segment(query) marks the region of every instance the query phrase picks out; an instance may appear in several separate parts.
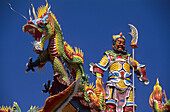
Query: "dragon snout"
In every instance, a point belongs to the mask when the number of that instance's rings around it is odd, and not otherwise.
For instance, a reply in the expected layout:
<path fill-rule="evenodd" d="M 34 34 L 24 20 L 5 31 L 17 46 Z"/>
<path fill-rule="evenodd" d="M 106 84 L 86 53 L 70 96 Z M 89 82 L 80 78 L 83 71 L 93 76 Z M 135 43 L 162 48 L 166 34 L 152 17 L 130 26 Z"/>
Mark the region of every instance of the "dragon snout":
<path fill-rule="evenodd" d="M 28 20 L 28 22 L 26 23 L 31 24 L 36 25 L 36 26 L 41 28 L 45 27 L 46 24 L 42 21 L 44 20 Z"/>

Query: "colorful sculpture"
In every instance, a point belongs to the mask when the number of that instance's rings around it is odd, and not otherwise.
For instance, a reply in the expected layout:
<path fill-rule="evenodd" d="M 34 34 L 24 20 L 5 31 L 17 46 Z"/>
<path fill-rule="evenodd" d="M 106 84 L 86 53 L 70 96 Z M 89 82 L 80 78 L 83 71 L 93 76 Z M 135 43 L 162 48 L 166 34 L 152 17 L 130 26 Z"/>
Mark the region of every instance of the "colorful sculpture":
<path fill-rule="evenodd" d="M 52 63 L 54 72 L 52 85 L 50 87 L 50 81 L 48 81 L 47 85 L 46 83 L 44 84 L 45 90 L 42 90 L 43 94 L 49 92 L 50 96 L 50 97 L 46 99 L 44 106 L 42 107 L 40 111 L 46 112 L 57 111 L 63 111 L 68 109 L 77 110 L 79 109 L 82 110 L 92 111 L 97 110 L 95 111 L 103 110 L 103 106 L 104 100 L 102 100 L 103 94 L 99 94 L 101 93 L 91 85 L 88 84 L 88 75 L 85 75 L 83 65 L 84 62 L 82 50 L 78 49 L 76 46 L 74 51 L 70 46 L 70 45 L 63 41 L 63 38 L 60 26 L 57 20 L 54 15 L 50 10 L 50 7 L 48 7 L 48 3 L 46 0 L 46 6 L 41 6 L 39 9 L 38 7 L 38 11 L 37 15 L 33 6 L 32 4 L 32 9 L 34 16 L 35 19 L 33 21 L 31 16 L 30 19 L 27 24 L 23 26 L 23 31 L 28 33 L 32 35 L 36 39 L 33 43 L 33 50 L 40 56 L 34 61 L 36 62 L 32 62 L 32 58 L 28 59 L 31 60 L 27 64 L 26 74 L 29 70 L 35 71 L 34 67 L 38 66 L 38 68 L 42 68 L 45 64 L 45 63 L 49 61 Z M 46 50 L 44 50 L 44 44 L 49 38 L 49 44 Z"/>
<path fill-rule="evenodd" d="M 12 108 L 9 106 L 10 107 L 4 106 L 0 107 L 0 112 L 21 112 L 21 110 L 17 103 L 15 102 L 14 101 Z"/>
<path fill-rule="evenodd" d="M 32 11 L 35 19 L 33 21 L 32 19 L 30 11 L 29 10 L 30 19 L 27 24 L 23 26 L 23 31 L 28 33 L 32 35 L 35 40 L 32 44 L 33 44 L 33 50 L 38 54 L 39 54 L 38 58 L 33 62 L 32 63 L 32 58 L 29 59 L 29 63 L 25 65 L 29 68 L 25 69 L 26 73 L 31 70 L 34 72 L 34 67 L 42 68 L 49 60 L 53 66 L 54 77 L 51 87 L 50 85 L 50 81 L 48 81 L 47 85 L 46 83 L 44 84 L 45 90 L 42 90 L 43 94 L 49 92 L 50 96 L 51 97 L 47 98 L 44 106 L 42 109 L 43 112 L 57 111 L 61 111 L 69 102 L 76 93 L 77 92 L 79 88 L 84 87 L 86 82 L 88 82 L 87 77 L 85 74 L 83 65 L 84 61 L 83 56 L 83 51 L 78 48 L 76 46 L 74 51 L 72 48 L 67 42 L 63 41 L 64 38 L 63 38 L 60 26 L 56 18 L 52 12 L 50 10 L 47 0 L 46 1 L 46 6 L 42 6 L 38 8 L 38 11 L 36 15 L 33 5 L 32 6 Z M 46 50 L 44 50 L 44 43 L 48 40 L 50 41 Z"/>
<path fill-rule="evenodd" d="M 145 76 L 146 74 L 145 69 L 145 65 L 141 65 L 129 55 L 125 49 L 125 38 L 121 32 L 119 35 L 113 35 L 113 50 L 106 51 L 104 56 L 98 64 L 90 63 L 90 71 L 97 77 L 96 84 L 96 88 L 93 83 L 89 84 L 88 75 L 85 75 L 83 64 L 84 62 L 83 56 L 83 52 L 79 48 L 75 47 L 75 51 L 68 43 L 64 41 L 59 23 L 54 15 L 50 10 L 47 0 L 46 1 L 46 6 L 42 6 L 38 8 L 37 15 L 32 4 L 32 10 L 34 17 L 34 21 L 31 15 L 31 11 L 29 10 L 30 19 L 27 24 L 23 26 L 23 31 L 28 33 L 32 35 L 35 40 L 32 44 L 33 44 L 33 50 L 39 55 L 37 59 L 32 63 L 32 58 L 29 59 L 29 63 L 26 64 L 27 68 L 26 73 L 31 70 L 34 72 L 34 67 L 43 68 L 46 62 L 50 62 L 53 66 L 53 80 L 51 86 L 49 81 L 44 84 L 45 90 L 42 90 L 43 94 L 49 92 L 50 96 L 46 100 L 43 107 L 40 108 L 31 106 L 30 110 L 27 112 L 65 112 L 69 110 L 71 112 L 83 111 L 88 112 L 88 111 L 95 112 L 115 112 L 113 111 L 120 112 L 126 111 L 125 112 L 133 111 L 133 94 L 132 89 L 133 87 L 131 79 L 131 73 L 130 69 L 134 67 L 134 71 L 139 79 L 147 85 L 149 81 Z M 137 48 L 137 42 L 138 38 L 136 30 L 133 25 L 130 25 L 131 31 L 130 35 L 133 37 L 131 46 L 133 48 Z M 4 112 L 11 111 L 18 112 L 22 112 L 18 105 L 15 101 L 13 108 L 1 106 L 0 111 Z M 109 77 L 104 90 L 102 83 L 103 72 L 109 69 Z M 44 51 L 44 44 L 48 39 L 49 41 L 48 47 Z"/>
<path fill-rule="evenodd" d="M 159 84 L 159 81 L 157 77 L 157 81 L 153 89 L 153 91 L 150 96 L 149 101 L 149 105 L 150 103 L 151 108 L 153 108 L 154 112 L 170 112 L 170 100 L 167 100 L 166 94 L 164 89 L 162 93 L 162 88 Z"/>
<path fill-rule="evenodd" d="M 144 84 L 148 84 L 149 80 L 145 77 L 146 74 L 145 69 L 145 65 L 143 65 L 139 64 L 135 59 L 133 62 L 133 59 L 129 53 L 125 50 L 125 38 L 121 32 L 119 35 L 113 35 L 113 50 L 110 50 L 105 52 L 103 57 L 100 62 L 95 64 L 91 63 L 90 66 L 90 71 L 97 77 L 96 82 L 96 87 L 100 89 L 98 90 L 103 93 L 105 97 L 106 107 L 106 111 L 108 112 L 112 112 L 116 111 L 117 112 L 121 112 L 125 111 L 126 112 L 133 111 L 133 99 L 132 84 L 131 75 L 132 75 L 130 70 L 133 66 L 137 76 L 140 80 L 141 81 L 146 83 Z M 105 85 L 105 91 L 102 85 L 102 82 L 103 72 L 109 70 L 108 79 L 108 80 Z"/>
<path fill-rule="evenodd" d="M 38 12 L 36 15 L 33 5 L 32 6 L 33 13 L 35 18 L 33 21 L 30 17 L 30 19 L 27 24 L 23 26 L 23 31 L 28 33 L 32 35 L 35 40 L 33 43 L 33 50 L 39 55 L 35 62 L 32 62 L 32 58 L 28 59 L 31 60 L 27 64 L 26 74 L 29 70 L 35 71 L 34 67 L 42 68 L 47 63 L 45 62 L 50 62 L 53 66 L 53 70 L 55 75 L 57 74 L 59 78 L 58 79 L 60 83 L 67 86 L 67 87 L 75 80 L 79 78 L 77 77 L 85 77 L 85 75 L 83 65 L 84 62 L 82 49 L 81 50 L 76 47 L 75 48 L 75 52 L 70 46 L 70 45 L 63 41 L 63 38 L 60 26 L 57 20 L 54 15 L 50 10 L 50 7 L 48 7 L 48 3 L 46 0 L 46 6 L 42 6 L 38 8 Z M 48 40 L 50 41 L 46 50 L 44 50 L 44 43 Z"/>

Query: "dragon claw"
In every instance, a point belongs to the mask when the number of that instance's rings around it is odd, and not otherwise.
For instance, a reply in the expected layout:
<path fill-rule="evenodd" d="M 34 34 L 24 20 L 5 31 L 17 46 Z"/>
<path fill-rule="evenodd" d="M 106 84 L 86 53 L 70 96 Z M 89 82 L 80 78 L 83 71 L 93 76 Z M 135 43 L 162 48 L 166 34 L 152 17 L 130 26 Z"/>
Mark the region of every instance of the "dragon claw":
<path fill-rule="evenodd" d="M 31 64 L 32 62 L 32 57 L 29 58 L 30 62 Z"/>
<path fill-rule="evenodd" d="M 29 63 L 26 63 L 26 67 L 28 67 Z"/>
<path fill-rule="evenodd" d="M 35 71 L 32 64 L 32 57 L 29 58 L 29 63 L 26 63 L 26 67 L 29 67 L 25 70 L 26 74 L 29 70 L 32 70 L 32 72 L 36 72 Z"/>
<path fill-rule="evenodd" d="M 42 92 L 43 94 L 49 92 L 50 84 L 51 81 L 49 80 L 47 80 L 47 85 L 45 82 L 43 85 L 45 89 L 46 90 L 42 90 Z"/>

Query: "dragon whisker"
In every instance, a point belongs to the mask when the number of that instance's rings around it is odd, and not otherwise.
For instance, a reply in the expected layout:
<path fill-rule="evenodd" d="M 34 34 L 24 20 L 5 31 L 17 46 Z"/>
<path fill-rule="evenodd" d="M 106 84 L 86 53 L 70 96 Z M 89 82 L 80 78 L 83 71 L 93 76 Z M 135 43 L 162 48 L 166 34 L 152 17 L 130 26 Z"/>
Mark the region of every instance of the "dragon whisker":
<path fill-rule="evenodd" d="M 10 3 L 8 3 L 9 6 L 11 10 L 18 14 L 28 21 L 28 19 L 22 14 L 13 9 Z"/>

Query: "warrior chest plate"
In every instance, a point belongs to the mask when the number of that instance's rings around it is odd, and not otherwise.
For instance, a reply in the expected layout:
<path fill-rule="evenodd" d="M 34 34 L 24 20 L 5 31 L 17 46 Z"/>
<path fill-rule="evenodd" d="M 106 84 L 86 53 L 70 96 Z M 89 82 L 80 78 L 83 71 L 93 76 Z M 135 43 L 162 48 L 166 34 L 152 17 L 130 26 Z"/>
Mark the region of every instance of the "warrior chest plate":
<path fill-rule="evenodd" d="M 112 62 L 110 66 L 109 71 L 122 71 L 122 70 L 126 72 L 130 73 L 130 64 L 128 62 L 128 57 L 125 57 L 125 59 L 121 56 L 117 56 L 115 60 L 112 60 Z"/>

